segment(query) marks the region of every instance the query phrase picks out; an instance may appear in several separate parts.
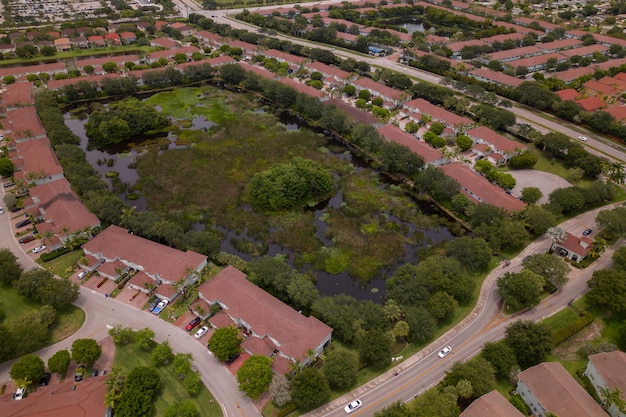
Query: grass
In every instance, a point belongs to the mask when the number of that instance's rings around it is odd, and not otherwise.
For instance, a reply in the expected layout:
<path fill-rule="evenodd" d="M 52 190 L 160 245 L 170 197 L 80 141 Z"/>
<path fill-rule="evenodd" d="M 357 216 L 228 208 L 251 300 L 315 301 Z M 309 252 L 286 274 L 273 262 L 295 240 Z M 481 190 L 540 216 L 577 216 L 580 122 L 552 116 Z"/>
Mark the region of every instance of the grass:
<path fill-rule="evenodd" d="M 63 278 L 69 278 L 74 272 L 74 266 L 77 265 L 79 260 L 83 257 L 84 253 L 82 249 L 78 249 L 47 262 L 43 262 L 37 259 L 37 263 L 54 274 L 59 276 Z"/>
<path fill-rule="evenodd" d="M 543 171 L 556 175 L 565 179 L 568 181 L 573 183 L 572 179 L 570 178 L 569 169 L 559 160 L 549 158 L 541 151 L 533 146 L 530 146 L 528 151 L 537 157 L 537 162 L 534 167 L 534 170 Z M 584 187 L 588 185 L 591 181 L 582 179 L 574 183 L 574 185 L 578 185 Z"/>
<path fill-rule="evenodd" d="M 196 404 L 200 417 L 220 417 L 223 415 L 220 407 L 206 387 L 202 384 L 201 393 L 194 397 L 190 396 L 175 372 L 171 363 L 170 365 L 156 368 L 161 376 L 161 388 L 155 400 L 156 415 L 162 416 L 168 406 L 186 400 L 190 400 Z M 138 366 L 153 366 L 150 357 L 152 352 L 141 349 L 134 344 L 130 344 L 125 346 L 116 346 L 114 365 L 121 367 L 128 372 Z"/>
<path fill-rule="evenodd" d="M 38 311 L 41 306 L 37 303 L 32 301 L 20 295 L 11 287 L 1 287 L 0 296 L 0 305 L 6 314 L 6 317 L 2 323 L 9 325 L 24 315 Z M 84 311 L 77 307 L 71 305 L 57 312 L 57 316 L 55 322 L 51 328 L 51 343 L 56 343 L 66 338 L 77 331 L 81 327 L 85 320 L 85 315 Z"/>

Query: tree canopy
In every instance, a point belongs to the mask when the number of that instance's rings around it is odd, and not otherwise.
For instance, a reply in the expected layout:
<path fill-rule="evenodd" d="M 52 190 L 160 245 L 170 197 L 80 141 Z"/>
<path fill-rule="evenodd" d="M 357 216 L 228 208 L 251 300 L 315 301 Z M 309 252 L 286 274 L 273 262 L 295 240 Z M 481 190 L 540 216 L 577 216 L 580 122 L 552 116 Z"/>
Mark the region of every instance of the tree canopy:
<path fill-rule="evenodd" d="M 587 296 L 591 302 L 600 306 L 607 308 L 615 313 L 620 313 L 626 311 L 626 271 L 615 269 L 594 270 L 592 277 L 588 282 L 590 290 Z"/>
<path fill-rule="evenodd" d="M 273 371 L 271 367 L 272 359 L 265 356 L 253 355 L 246 360 L 242 366 L 237 372 L 237 380 L 239 387 L 239 389 L 252 399 L 258 399 L 263 393 L 267 391 L 272 380 Z"/>
<path fill-rule="evenodd" d="M 292 400 L 303 410 L 310 410 L 326 402 L 330 395 L 330 390 L 326 379 L 323 373 L 316 368 L 306 367 L 297 372 L 292 378 L 291 382 L 292 392 Z"/>
<path fill-rule="evenodd" d="M 328 353 L 322 370 L 331 388 L 341 390 L 351 387 L 356 381 L 356 377 L 359 365 L 357 357 L 351 352 L 347 350 L 333 350 Z"/>
<path fill-rule="evenodd" d="M 219 328 L 214 332 L 209 341 L 209 348 L 220 361 L 225 361 L 234 355 L 240 352 L 240 345 L 242 341 L 239 330 L 233 326 L 229 326 L 227 327 Z"/>
<path fill-rule="evenodd" d="M 69 351 L 65 349 L 58 351 L 54 354 L 48 359 L 48 367 L 51 372 L 64 376 L 68 369 L 71 357 Z"/>
<path fill-rule="evenodd" d="M 529 270 L 522 270 L 520 273 L 508 272 L 501 276 L 497 281 L 498 293 L 502 298 L 510 311 L 516 311 L 539 304 L 545 281 L 542 277 Z"/>
<path fill-rule="evenodd" d="M 12 366 L 9 372 L 11 379 L 25 385 L 38 381 L 45 371 L 45 366 L 43 360 L 38 356 L 34 354 L 28 354 L 23 356 L 16 362 Z"/>
<path fill-rule="evenodd" d="M 542 362 L 546 354 L 552 350 L 553 345 L 553 341 L 550 329 L 542 323 L 535 323 L 531 321 L 517 321 L 506 328 L 506 342 L 513 351 L 521 368 L 524 369 Z"/>
<path fill-rule="evenodd" d="M 289 163 L 275 165 L 268 170 L 257 174 L 253 176 L 249 185 L 249 195 L 253 204 L 261 210 L 274 211 L 286 210 L 310 202 L 315 202 L 324 197 L 328 197 L 334 188 L 333 179 L 330 172 L 314 161 L 298 157 L 294 157 Z"/>
<path fill-rule="evenodd" d="M 72 359 L 76 362 L 82 364 L 91 365 L 101 356 L 102 352 L 102 347 L 93 339 L 82 338 L 84 339 L 76 339 L 72 344 L 71 352 L 72 354 Z"/>

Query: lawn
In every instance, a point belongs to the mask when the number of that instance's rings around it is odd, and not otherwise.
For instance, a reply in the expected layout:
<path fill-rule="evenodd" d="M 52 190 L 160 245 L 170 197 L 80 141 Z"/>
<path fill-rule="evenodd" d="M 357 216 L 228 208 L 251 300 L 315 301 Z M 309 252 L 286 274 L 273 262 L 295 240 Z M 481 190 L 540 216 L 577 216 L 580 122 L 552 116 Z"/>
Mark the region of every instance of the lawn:
<path fill-rule="evenodd" d="M 78 261 L 83 257 L 84 253 L 82 249 L 78 249 L 63 255 L 57 258 L 47 262 L 43 262 L 38 259 L 37 263 L 54 274 L 63 278 L 68 278 L 74 274 L 75 270 L 74 266 L 77 265 Z"/>
<path fill-rule="evenodd" d="M 569 170 L 562 162 L 555 159 L 549 159 L 542 151 L 531 145 L 529 148 L 529 152 L 536 156 L 538 160 L 534 167 L 535 170 L 547 172 L 561 177 L 571 182 L 573 181 L 570 177 Z M 574 184 L 583 187 L 587 186 L 591 181 L 583 179 Z"/>
<path fill-rule="evenodd" d="M 204 384 L 199 395 L 195 397 L 190 396 L 180 380 L 173 370 L 173 364 L 168 366 L 156 368 L 160 374 L 162 386 L 155 401 L 156 415 L 160 416 L 164 415 L 165 409 L 172 404 L 187 400 L 193 401 L 196 405 L 202 417 L 220 417 L 223 415 L 220 407 Z M 124 368 L 127 372 L 137 366 L 152 366 L 151 357 L 151 352 L 141 349 L 132 343 L 125 346 L 116 346 L 114 365 Z"/>
<path fill-rule="evenodd" d="M 37 311 L 40 305 L 16 293 L 14 289 L 10 287 L 2 287 L 0 293 L 0 305 L 6 314 L 6 318 L 2 323 L 9 324 L 23 315 Z M 58 312 L 56 320 L 51 329 L 51 343 L 56 343 L 66 338 L 77 331 L 81 327 L 85 320 L 85 315 L 84 311 L 77 307 L 71 305 Z"/>

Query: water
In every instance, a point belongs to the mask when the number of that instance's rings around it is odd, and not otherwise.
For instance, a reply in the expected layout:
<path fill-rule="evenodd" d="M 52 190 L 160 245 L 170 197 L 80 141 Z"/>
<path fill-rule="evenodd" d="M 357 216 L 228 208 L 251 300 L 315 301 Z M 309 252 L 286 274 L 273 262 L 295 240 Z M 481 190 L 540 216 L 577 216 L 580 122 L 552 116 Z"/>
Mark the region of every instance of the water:
<path fill-rule="evenodd" d="M 407 263 L 419 264 L 419 250 L 453 238 L 451 232 L 444 226 L 427 229 L 418 229 L 412 224 L 403 221 L 387 212 L 386 218 L 407 231 L 407 240 L 417 235 L 420 245 L 404 244 L 405 254 L 397 263 L 381 271 L 378 277 L 368 282 L 360 281 L 351 277 L 348 272 L 332 274 L 322 271 L 316 271 L 316 287 L 322 296 L 346 294 L 360 300 L 371 300 L 381 304 L 385 296 L 385 279 L 393 274 L 400 265 Z M 132 187 L 139 179 L 137 171 L 131 167 L 136 160 L 145 151 L 125 144 L 104 151 L 87 149 L 88 139 L 84 129 L 87 119 L 81 120 L 70 117 L 69 112 L 65 117 L 65 124 L 81 139 L 81 146 L 86 153 L 87 159 L 94 168 L 112 185 L 112 181 L 104 176 L 109 170 L 118 172 L 120 181 Z M 311 209 L 314 215 L 315 235 L 324 247 L 333 247 L 333 242 L 325 236 L 328 226 L 323 219 L 327 209 L 341 209 L 344 202 L 344 194 L 340 191 L 328 200 Z M 247 261 L 252 260 L 255 256 L 239 250 L 233 245 L 233 241 L 253 241 L 244 230 L 239 233 L 219 227 L 214 227 L 225 236 L 221 243 L 220 250 L 238 256 Z M 297 255 L 290 250 L 273 243 L 260 247 L 264 255 L 270 256 L 283 255 L 291 266 L 295 265 Z M 304 119 L 283 112 L 278 119 L 288 131 L 295 131 L 306 126 Z M 334 155 L 347 160 L 355 166 L 355 171 L 372 170 L 366 163 L 343 149 Z M 200 116 L 193 118 L 191 129 L 205 131 L 216 124 Z M 439 211 L 431 204 L 415 201 L 421 212 L 427 215 L 440 215 Z M 130 206 L 136 206 L 136 211 L 146 211 L 146 200 L 141 198 L 127 202 Z M 337 145 L 343 145 L 339 140 L 334 140 L 331 133 L 315 126 L 314 130 L 325 134 Z M 203 222 L 192 225 L 195 230 L 205 230 L 206 226 Z M 181 148 L 174 143 L 174 137 L 170 137 L 169 149 Z M 380 187 L 387 187 L 391 182 L 382 177 L 383 183 Z M 108 166 L 97 161 L 113 161 L 113 166 Z M 126 200 L 126 193 L 118 195 Z"/>
<path fill-rule="evenodd" d="M 405 18 L 401 19 L 389 21 L 386 23 L 398 26 L 400 28 L 406 29 L 409 34 L 413 34 L 415 32 L 424 32 L 426 29 L 424 24 L 421 20 L 414 18 Z"/>

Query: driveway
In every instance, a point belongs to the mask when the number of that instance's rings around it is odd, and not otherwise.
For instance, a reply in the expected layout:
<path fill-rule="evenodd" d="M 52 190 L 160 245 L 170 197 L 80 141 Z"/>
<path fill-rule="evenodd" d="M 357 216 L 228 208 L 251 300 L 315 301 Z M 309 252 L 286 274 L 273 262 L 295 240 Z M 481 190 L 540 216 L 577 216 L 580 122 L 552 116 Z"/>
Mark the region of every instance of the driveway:
<path fill-rule="evenodd" d="M 548 203 L 548 197 L 550 193 L 556 189 L 569 187 L 573 185 L 558 175 L 536 170 L 512 170 L 508 172 L 515 178 L 517 183 L 512 193 L 517 196 L 521 196 L 523 188 L 530 187 L 536 187 L 540 189 L 544 196 L 537 203 L 542 204 Z"/>

